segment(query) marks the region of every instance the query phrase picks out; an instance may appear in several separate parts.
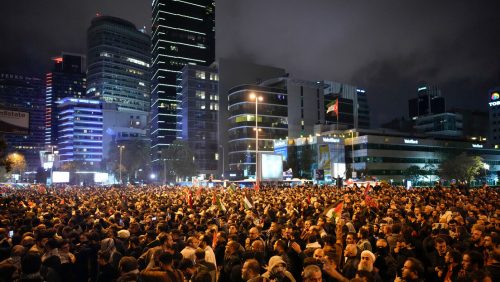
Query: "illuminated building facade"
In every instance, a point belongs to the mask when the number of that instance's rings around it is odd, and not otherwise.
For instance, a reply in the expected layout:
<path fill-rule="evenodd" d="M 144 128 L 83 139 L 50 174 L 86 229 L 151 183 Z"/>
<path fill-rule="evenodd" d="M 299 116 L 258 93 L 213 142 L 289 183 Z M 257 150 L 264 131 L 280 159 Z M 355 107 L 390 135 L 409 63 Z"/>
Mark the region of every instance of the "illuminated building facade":
<path fill-rule="evenodd" d="M 490 130 L 489 143 L 495 145 L 496 145 L 496 149 L 500 143 L 500 87 L 490 89 L 489 94 L 489 104 L 488 102 L 489 110 L 489 126 Z"/>
<path fill-rule="evenodd" d="M 64 163 L 77 161 L 89 168 L 93 168 L 97 169 L 101 167 L 101 162 L 103 158 L 103 119 L 102 102 L 98 100 L 94 100 L 71 98 L 63 98 L 57 102 L 59 114 L 58 136 L 59 136 L 57 145 L 60 159 L 60 164 L 64 166 Z"/>
<path fill-rule="evenodd" d="M 179 133 L 178 137 L 187 142 L 194 154 L 196 166 L 198 174 L 204 174 L 207 178 L 212 174 L 217 174 L 217 161 L 219 157 L 217 137 L 218 126 L 217 122 L 218 118 L 219 105 L 218 90 L 218 74 L 216 69 L 207 67 L 200 66 L 186 65 L 179 76 L 178 98 L 181 103 L 179 108 L 178 125 Z"/>
<path fill-rule="evenodd" d="M 102 100 L 108 103 L 116 103 L 119 111 L 136 111 L 149 112 L 150 108 L 150 37 L 136 28 L 134 24 L 122 19 L 108 16 L 99 16 L 93 19 L 87 33 L 87 79 L 88 83 L 86 97 Z"/>
<path fill-rule="evenodd" d="M 9 152 L 18 152 L 24 155 L 27 165 L 27 170 L 36 170 L 40 165 L 40 161 L 38 152 L 43 149 L 44 144 L 45 118 L 45 104 L 44 85 L 43 80 L 37 77 L 7 73 L 0 73 L 0 107 L 1 109 L 25 112 L 29 114 L 29 132 L 26 134 L 3 133 L 7 143 Z M 0 134 L 4 132 L 5 128 L 0 128 Z"/>
<path fill-rule="evenodd" d="M 177 97 L 178 76 L 185 65 L 198 65 L 209 66 L 214 60 L 215 54 L 214 37 L 215 21 L 214 17 L 215 13 L 214 1 L 210 0 L 189 1 L 155 0 L 152 3 L 152 61 L 151 116 L 152 159 L 153 165 L 158 161 L 160 150 L 171 144 L 177 138 L 179 130 L 178 126 L 179 118 L 178 106 L 181 102 Z"/>
<path fill-rule="evenodd" d="M 81 55 L 67 53 L 63 53 L 59 56 L 52 58 L 53 64 L 52 71 L 46 74 L 45 117 L 45 145 L 51 145 L 53 146 L 57 144 L 57 123 L 58 119 L 57 106 L 57 101 L 67 97 L 81 98 L 85 95 L 86 89 L 86 79 L 84 67 L 84 57 Z"/>

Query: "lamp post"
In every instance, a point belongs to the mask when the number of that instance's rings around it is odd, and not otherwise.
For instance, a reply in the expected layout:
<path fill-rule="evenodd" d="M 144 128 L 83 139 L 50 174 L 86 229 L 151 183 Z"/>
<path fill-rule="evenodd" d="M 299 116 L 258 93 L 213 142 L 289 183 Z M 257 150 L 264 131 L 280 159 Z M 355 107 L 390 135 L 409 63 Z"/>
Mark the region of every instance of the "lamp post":
<path fill-rule="evenodd" d="M 255 175 L 256 183 L 257 185 L 259 180 L 258 165 L 258 153 L 259 149 L 258 145 L 259 137 L 258 118 L 258 102 L 263 100 L 263 96 L 258 96 L 254 93 L 250 93 L 250 99 L 255 101 L 255 128 L 256 134 L 255 151 L 256 157 L 255 155 L 256 164 L 256 168 Z"/>
<path fill-rule="evenodd" d="M 123 184 L 122 179 L 122 157 L 123 149 L 126 147 L 123 145 L 119 145 L 118 147 L 120 151 L 119 160 L 119 172 L 120 184 Z"/>
<path fill-rule="evenodd" d="M 352 164 L 351 162 L 352 170 L 352 178 L 354 178 L 355 171 L 354 164 L 354 137 L 353 139 L 354 134 L 354 130 L 351 130 L 351 158 Z M 357 178 L 357 175 L 356 176 Z"/>
<path fill-rule="evenodd" d="M 221 144 L 219 144 L 219 146 L 222 150 L 222 172 L 221 177 L 222 175 L 222 180 L 224 180 L 225 166 L 225 161 L 224 146 Z"/>
<path fill-rule="evenodd" d="M 166 185 L 167 181 L 167 175 L 166 164 L 166 160 L 168 159 L 164 158 L 163 157 L 163 161 L 164 167 L 163 165 L 164 171 L 164 185 Z"/>

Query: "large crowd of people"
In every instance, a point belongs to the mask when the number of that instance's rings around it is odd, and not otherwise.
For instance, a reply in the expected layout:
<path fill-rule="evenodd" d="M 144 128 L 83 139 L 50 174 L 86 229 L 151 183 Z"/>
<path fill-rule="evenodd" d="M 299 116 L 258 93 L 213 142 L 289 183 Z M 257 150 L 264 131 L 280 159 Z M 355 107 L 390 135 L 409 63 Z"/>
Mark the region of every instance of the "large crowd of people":
<path fill-rule="evenodd" d="M 269 185 L 258 190 L 250 188 L 219 187 L 211 188 L 157 186 L 129 187 L 57 187 L 2 188 L 0 202 L 0 281 L 144 281 L 205 281 L 209 282 L 314 281 L 500 281 L 500 249 L 498 245 L 498 233 L 500 229 L 500 214 L 498 190 L 490 187 L 462 190 L 455 187 L 435 187 L 408 189 L 388 185 L 371 187 L 345 187 L 306 185 L 291 187 L 280 187 Z"/>

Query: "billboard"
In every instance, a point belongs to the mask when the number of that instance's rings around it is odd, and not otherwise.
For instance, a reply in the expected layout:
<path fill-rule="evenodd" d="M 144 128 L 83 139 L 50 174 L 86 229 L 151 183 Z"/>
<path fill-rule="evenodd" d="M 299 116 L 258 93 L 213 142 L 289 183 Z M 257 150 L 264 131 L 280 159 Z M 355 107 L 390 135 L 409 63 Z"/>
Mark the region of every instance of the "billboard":
<path fill-rule="evenodd" d="M 279 181 L 283 180 L 283 162 L 282 155 L 273 153 L 260 153 L 260 166 L 259 168 L 261 172 L 260 175 L 261 180 L 266 181 Z"/>
<path fill-rule="evenodd" d="M 107 183 L 109 178 L 108 173 L 101 173 L 98 172 L 94 173 L 94 182 L 99 183 Z"/>
<path fill-rule="evenodd" d="M 52 183 L 69 183 L 70 178 L 70 174 L 69 172 L 59 171 L 53 171 L 52 176 Z"/>
<path fill-rule="evenodd" d="M 25 135 L 29 134 L 29 112 L 24 112 L 5 109 L 0 109 L 0 132 L 18 134 Z"/>

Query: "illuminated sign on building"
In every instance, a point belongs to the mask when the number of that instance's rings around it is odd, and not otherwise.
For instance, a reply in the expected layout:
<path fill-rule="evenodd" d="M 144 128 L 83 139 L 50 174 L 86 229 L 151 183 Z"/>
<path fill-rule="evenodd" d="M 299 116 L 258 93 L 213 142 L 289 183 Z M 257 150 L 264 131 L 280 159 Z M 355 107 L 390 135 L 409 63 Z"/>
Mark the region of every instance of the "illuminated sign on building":
<path fill-rule="evenodd" d="M 340 139 L 339 138 L 327 137 L 323 137 L 323 142 L 328 143 L 339 143 L 340 141 Z"/>
<path fill-rule="evenodd" d="M 472 147 L 475 148 L 483 148 L 483 145 L 481 144 L 472 144 Z"/>
<path fill-rule="evenodd" d="M 418 140 L 412 139 L 404 139 L 404 143 L 407 144 L 418 144 Z"/>
<path fill-rule="evenodd" d="M 274 143 L 274 148 L 285 147 L 287 146 L 287 141 L 285 140 L 275 140 Z"/>
<path fill-rule="evenodd" d="M 489 106 L 491 107 L 500 105 L 500 101 L 496 101 L 492 102 L 489 102 Z"/>

